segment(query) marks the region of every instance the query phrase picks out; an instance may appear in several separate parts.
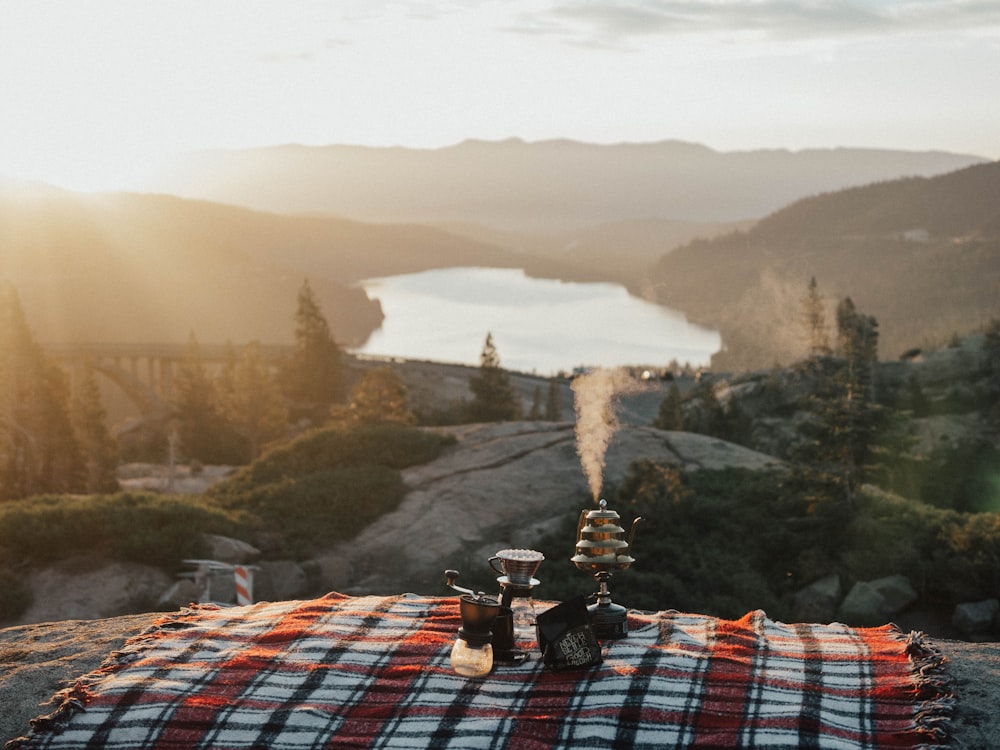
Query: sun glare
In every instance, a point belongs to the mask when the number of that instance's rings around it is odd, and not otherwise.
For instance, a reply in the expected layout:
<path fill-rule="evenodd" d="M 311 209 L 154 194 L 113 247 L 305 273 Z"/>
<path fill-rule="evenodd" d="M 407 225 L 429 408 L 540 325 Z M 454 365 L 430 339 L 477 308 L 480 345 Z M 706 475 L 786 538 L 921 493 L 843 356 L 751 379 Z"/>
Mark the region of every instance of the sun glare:
<path fill-rule="evenodd" d="M 153 156 L 148 153 L 134 154 L 106 149 L 55 150 L 50 148 L 29 152 L 22 152 L 0 156 L 0 177 L 8 177 L 22 180 L 41 182 L 77 192 L 103 192 L 123 190 L 140 190 L 169 160 L 168 155 Z"/>

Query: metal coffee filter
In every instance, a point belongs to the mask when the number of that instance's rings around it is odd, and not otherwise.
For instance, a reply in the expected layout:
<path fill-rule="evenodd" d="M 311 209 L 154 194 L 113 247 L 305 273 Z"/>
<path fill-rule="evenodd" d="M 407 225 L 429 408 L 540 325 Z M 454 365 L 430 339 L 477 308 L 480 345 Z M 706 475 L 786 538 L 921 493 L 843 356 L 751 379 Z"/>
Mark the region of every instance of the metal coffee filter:
<path fill-rule="evenodd" d="M 498 558 L 502 571 L 513 583 L 524 584 L 529 583 L 543 560 L 544 556 L 541 552 L 527 549 L 505 549 L 496 553 L 495 558 Z"/>

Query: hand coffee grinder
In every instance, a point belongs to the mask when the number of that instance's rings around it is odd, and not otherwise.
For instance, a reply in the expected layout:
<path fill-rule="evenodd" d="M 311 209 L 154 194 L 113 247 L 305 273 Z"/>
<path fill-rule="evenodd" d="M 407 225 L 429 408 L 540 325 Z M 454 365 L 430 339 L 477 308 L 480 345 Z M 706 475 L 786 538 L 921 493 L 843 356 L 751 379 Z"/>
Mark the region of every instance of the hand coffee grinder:
<path fill-rule="evenodd" d="M 460 599 L 460 609 L 463 621 L 461 638 L 475 628 L 475 623 L 470 623 L 469 613 L 476 615 L 476 606 L 494 608 L 489 626 L 490 640 L 492 646 L 491 665 L 493 661 L 519 663 L 526 659 L 527 653 L 515 649 L 513 613 L 509 606 L 504 605 L 495 597 L 486 596 L 483 592 L 477 592 L 457 585 L 459 571 L 452 569 L 444 570 L 447 586 L 463 595 Z"/>
<path fill-rule="evenodd" d="M 623 540 L 625 529 L 619 524 L 620 518 L 619 513 L 607 509 L 607 500 L 601 499 L 600 510 L 581 510 L 577 534 L 576 553 L 570 560 L 581 570 L 591 572 L 599 585 L 595 603 L 587 607 L 591 617 L 591 626 L 597 638 L 612 639 L 627 637 L 628 632 L 626 607 L 612 602 L 608 583 L 614 571 L 628 569 L 635 560 L 630 555 L 636 524 L 642 520 L 640 516 L 633 520 L 628 541 Z"/>

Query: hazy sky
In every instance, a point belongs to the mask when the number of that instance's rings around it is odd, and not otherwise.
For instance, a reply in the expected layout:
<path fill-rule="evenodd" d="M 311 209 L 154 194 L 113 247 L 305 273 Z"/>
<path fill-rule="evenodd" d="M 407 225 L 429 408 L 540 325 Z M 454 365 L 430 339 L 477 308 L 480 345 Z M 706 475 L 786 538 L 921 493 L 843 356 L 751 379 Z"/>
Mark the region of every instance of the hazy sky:
<path fill-rule="evenodd" d="M 455 0 L 448 2 L 388 2 L 374 0 L 0 0 L 0 173 L 44 179 L 83 189 L 112 187 L 171 152 L 198 148 L 331 143 L 441 147 L 469 138 L 538 140 L 561 137 L 594 142 L 688 140 L 722 150 L 851 146 L 949 150 L 1000 159 L 1000 3 L 995 0 L 711 0 Z"/>

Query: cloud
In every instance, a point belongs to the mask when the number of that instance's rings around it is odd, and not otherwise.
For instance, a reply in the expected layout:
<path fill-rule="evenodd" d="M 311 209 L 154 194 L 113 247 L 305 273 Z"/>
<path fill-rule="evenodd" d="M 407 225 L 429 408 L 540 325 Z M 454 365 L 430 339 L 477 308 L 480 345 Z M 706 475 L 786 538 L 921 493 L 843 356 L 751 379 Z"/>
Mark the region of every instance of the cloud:
<path fill-rule="evenodd" d="M 747 34 L 758 37 L 777 39 L 821 38 L 825 39 L 948 30 L 1000 34 L 1000 4 L 992 0 L 780 0 L 556 0 L 548 9 L 523 14 L 511 30 L 522 33 L 560 36 L 567 40 L 608 46 L 621 45 L 646 37 L 686 34 Z"/>
<path fill-rule="evenodd" d="M 264 45 L 272 49 L 255 56 L 258 61 L 276 65 L 319 62 L 329 53 L 369 41 L 392 38 L 394 33 L 403 28 L 407 34 L 421 36 L 431 28 L 455 19 L 471 18 L 479 13 L 490 0 L 414 0 L 404 3 L 397 0 L 343 0 L 337 3 L 319 2 L 307 7 L 286 9 L 282 4 L 273 4 L 259 20 L 259 26 L 271 32 L 264 40 Z"/>

